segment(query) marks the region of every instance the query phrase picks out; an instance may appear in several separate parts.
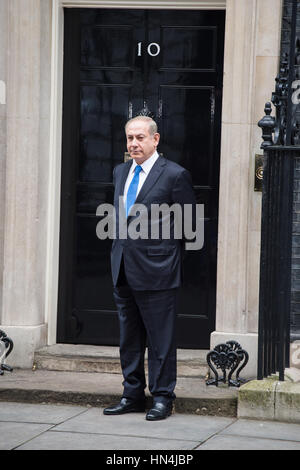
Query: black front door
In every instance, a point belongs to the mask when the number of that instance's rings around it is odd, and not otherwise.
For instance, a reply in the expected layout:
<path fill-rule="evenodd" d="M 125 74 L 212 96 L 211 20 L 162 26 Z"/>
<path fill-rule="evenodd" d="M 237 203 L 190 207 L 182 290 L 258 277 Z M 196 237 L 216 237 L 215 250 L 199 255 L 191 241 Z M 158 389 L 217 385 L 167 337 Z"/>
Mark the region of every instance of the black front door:
<path fill-rule="evenodd" d="M 117 345 L 119 338 L 117 313 L 113 299 L 110 265 L 111 240 L 98 240 L 96 229 L 99 218 L 95 212 L 101 203 L 113 203 L 112 173 L 115 166 L 123 161 L 126 153 L 124 123 L 146 106 L 155 116 L 161 136 L 159 152 L 191 171 L 197 202 L 205 204 L 205 234 L 204 247 L 199 251 L 188 251 L 184 263 L 185 281 L 180 293 L 178 308 L 178 346 L 184 348 L 208 348 L 210 335 L 215 326 L 218 195 L 224 31 L 224 11 L 65 9 L 62 176 L 60 256 L 58 314 L 58 342 L 107 345 Z"/>

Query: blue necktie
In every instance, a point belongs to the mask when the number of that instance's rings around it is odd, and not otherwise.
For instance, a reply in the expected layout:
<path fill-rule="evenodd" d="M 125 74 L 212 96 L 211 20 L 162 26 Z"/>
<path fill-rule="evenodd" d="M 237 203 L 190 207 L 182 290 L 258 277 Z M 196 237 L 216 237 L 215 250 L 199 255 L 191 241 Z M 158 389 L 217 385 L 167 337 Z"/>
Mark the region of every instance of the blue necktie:
<path fill-rule="evenodd" d="M 142 167 L 138 165 L 135 167 L 134 174 L 132 180 L 128 189 L 126 201 L 126 216 L 128 217 L 130 210 L 134 203 L 136 199 L 137 192 L 139 181 L 139 174 L 142 169 Z"/>

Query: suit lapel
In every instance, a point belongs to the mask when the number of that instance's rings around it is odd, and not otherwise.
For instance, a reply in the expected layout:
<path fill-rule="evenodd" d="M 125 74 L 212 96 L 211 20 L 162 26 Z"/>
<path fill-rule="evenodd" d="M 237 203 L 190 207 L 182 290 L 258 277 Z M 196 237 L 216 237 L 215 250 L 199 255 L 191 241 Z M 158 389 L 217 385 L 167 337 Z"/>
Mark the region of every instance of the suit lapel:
<path fill-rule="evenodd" d="M 122 170 L 121 179 L 120 183 L 119 196 L 125 195 L 124 194 L 124 190 L 126 181 L 130 168 L 132 164 L 132 160 L 131 160 L 127 162 L 126 162 Z"/>
<path fill-rule="evenodd" d="M 151 169 L 136 199 L 135 203 L 140 203 L 145 197 L 160 176 L 166 164 L 165 158 L 159 157 L 154 164 Z"/>

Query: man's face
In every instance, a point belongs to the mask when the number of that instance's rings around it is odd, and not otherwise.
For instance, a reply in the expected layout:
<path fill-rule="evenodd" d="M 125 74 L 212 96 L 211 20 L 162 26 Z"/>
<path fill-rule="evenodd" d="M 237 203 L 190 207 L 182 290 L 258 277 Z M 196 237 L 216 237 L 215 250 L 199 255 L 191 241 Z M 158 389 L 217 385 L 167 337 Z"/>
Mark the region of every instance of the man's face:
<path fill-rule="evenodd" d="M 149 127 L 148 123 L 141 120 L 136 120 L 129 124 L 126 129 L 127 145 L 127 149 L 131 157 L 135 160 L 137 164 L 141 164 L 151 156 L 155 151 L 159 142 L 160 135 L 156 132 L 153 136 L 149 132 Z"/>

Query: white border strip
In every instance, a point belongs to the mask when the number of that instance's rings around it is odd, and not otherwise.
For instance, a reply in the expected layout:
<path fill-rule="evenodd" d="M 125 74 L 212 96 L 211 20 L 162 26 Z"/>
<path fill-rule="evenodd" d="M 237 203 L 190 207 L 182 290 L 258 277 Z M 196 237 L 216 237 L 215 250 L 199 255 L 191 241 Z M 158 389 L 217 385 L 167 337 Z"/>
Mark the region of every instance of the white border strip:
<path fill-rule="evenodd" d="M 52 31 L 51 54 L 51 86 L 50 109 L 50 128 L 49 151 L 49 175 L 48 198 L 47 237 L 46 270 L 45 295 L 45 320 L 48 325 L 48 344 L 55 344 L 57 333 L 57 310 L 58 288 L 59 260 L 60 213 L 61 171 L 62 117 L 63 64 L 63 38 L 64 22 L 63 9 L 60 4 L 60 0 L 53 0 L 52 7 Z"/>
<path fill-rule="evenodd" d="M 215 10 L 222 9 L 226 9 L 226 0 L 199 0 L 185 1 L 163 0 L 159 1 L 147 0 L 142 1 L 138 0 L 119 0 L 115 1 L 103 0 L 61 0 L 61 6 L 71 8 L 110 8 L 116 8 L 157 9 L 211 9 Z"/>

